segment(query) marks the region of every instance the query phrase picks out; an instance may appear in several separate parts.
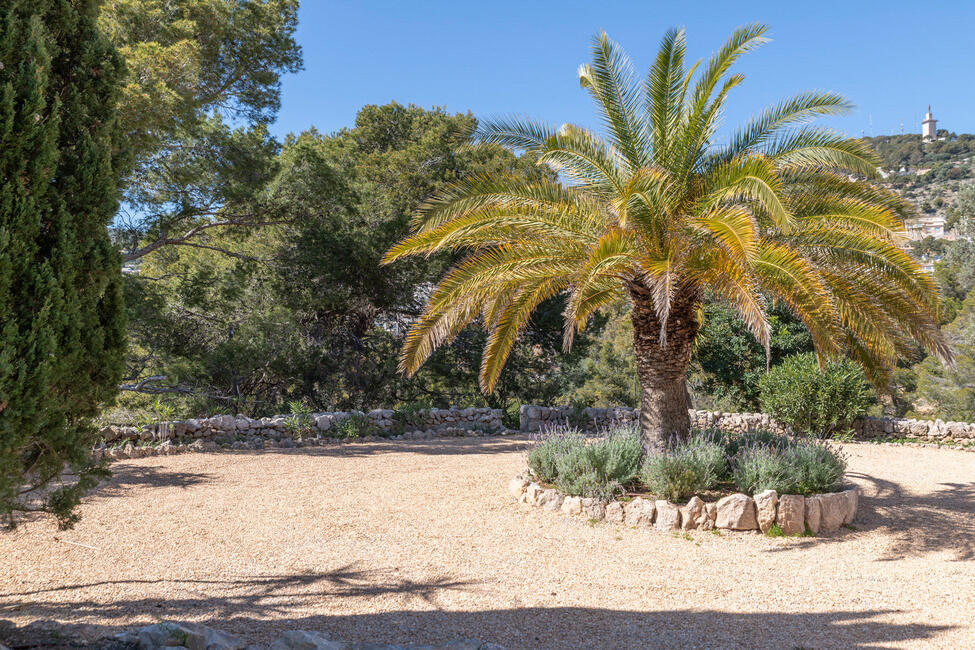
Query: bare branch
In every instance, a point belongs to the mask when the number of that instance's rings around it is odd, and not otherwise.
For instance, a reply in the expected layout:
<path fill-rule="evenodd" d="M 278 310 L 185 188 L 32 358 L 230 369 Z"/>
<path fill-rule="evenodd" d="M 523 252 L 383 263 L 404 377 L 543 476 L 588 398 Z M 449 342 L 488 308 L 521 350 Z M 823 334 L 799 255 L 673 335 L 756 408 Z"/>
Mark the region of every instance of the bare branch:
<path fill-rule="evenodd" d="M 153 252 L 166 245 L 185 245 L 211 249 L 231 256 L 243 259 L 256 259 L 223 249 L 190 242 L 191 239 L 208 229 L 220 227 L 254 227 L 286 224 L 288 220 L 255 221 L 231 219 L 204 223 L 193 227 L 180 236 L 174 237 L 163 236 L 145 246 L 123 254 L 123 262 L 129 262 L 140 258 Z"/>

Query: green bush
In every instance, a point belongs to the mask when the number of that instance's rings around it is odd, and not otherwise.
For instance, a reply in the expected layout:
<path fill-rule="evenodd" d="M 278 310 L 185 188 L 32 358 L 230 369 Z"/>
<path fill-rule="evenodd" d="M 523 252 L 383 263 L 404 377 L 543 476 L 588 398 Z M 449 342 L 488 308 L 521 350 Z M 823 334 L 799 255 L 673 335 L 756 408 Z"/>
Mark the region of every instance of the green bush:
<path fill-rule="evenodd" d="M 824 443 L 802 440 L 783 447 L 757 445 L 742 449 L 733 460 L 732 478 L 739 490 L 751 494 L 771 489 L 781 494 L 796 494 L 807 495 L 837 491 L 842 487 L 845 465 L 844 459 Z"/>
<path fill-rule="evenodd" d="M 656 495 L 666 498 L 671 501 L 680 501 L 698 492 L 714 488 L 728 473 L 728 463 L 724 447 L 711 431 L 692 434 L 687 440 L 676 444 L 666 451 L 650 454 L 644 463 L 641 473 L 641 482 Z"/>
<path fill-rule="evenodd" d="M 760 399 L 763 411 L 795 432 L 824 438 L 847 430 L 854 420 L 864 415 L 867 407 L 871 402 L 872 394 L 864 379 L 862 371 L 854 362 L 847 360 L 827 363 L 821 371 L 814 354 L 803 354 L 790 357 L 768 372 L 760 381 Z"/>

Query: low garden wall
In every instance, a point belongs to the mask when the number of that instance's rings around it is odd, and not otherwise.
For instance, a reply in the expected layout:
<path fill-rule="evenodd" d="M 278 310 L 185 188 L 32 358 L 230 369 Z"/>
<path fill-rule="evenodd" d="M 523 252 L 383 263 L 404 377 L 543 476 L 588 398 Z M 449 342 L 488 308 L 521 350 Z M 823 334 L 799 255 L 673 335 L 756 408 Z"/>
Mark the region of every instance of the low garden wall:
<path fill-rule="evenodd" d="M 894 437 L 915 439 L 922 441 L 951 443 L 957 441 L 975 439 L 975 423 L 934 421 L 900 418 L 864 418 L 853 423 L 854 436 L 865 438 Z M 524 404 L 520 411 L 520 427 L 522 431 L 534 432 L 551 425 L 569 423 L 587 430 L 593 430 L 615 424 L 637 424 L 639 417 L 639 409 L 623 407 L 599 408 L 548 407 Z M 786 428 L 764 413 L 732 413 L 689 410 L 692 428 L 717 428 L 736 433 L 761 430 L 784 434 Z"/>
<path fill-rule="evenodd" d="M 500 409 L 480 408 L 434 409 L 412 411 L 377 410 L 315 413 L 254 418 L 226 415 L 149 424 L 139 427 L 110 424 L 101 430 L 102 439 L 97 448 L 101 454 L 116 458 L 191 450 L 199 451 L 219 447 L 250 449 L 318 444 L 344 439 L 371 439 L 375 437 L 413 439 L 458 436 L 476 436 L 506 433 Z M 896 418 L 865 418 L 853 424 L 854 435 L 866 439 L 892 437 L 939 443 L 967 442 L 975 439 L 975 423 L 932 421 Z M 536 432 L 547 426 L 569 423 L 590 431 L 615 424 L 637 424 L 640 410 L 625 407 L 593 408 L 551 407 L 525 405 L 520 408 L 520 432 Z M 763 413 L 731 413 L 689 410 L 692 428 L 718 428 L 732 432 L 765 430 L 783 434 L 785 428 Z"/>
<path fill-rule="evenodd" d="M 779 535 L 792 536 L 834 531 L 845 525 L 849 526 L 856 518 L 860 492 L 855 486 L 840 492 L 809 496 L 793 495 L 778 495 L 773 489 L 751 496 L 739 493 L 726 496 L 715 502 L 707 503 L 695 495 L 683 507 L 664 500 L 650 500 L 639 497 L 626 501 L 603 501 L 592 498 L 567 496 L 554 488 L 549 488 L 532 481 L 530 475 L 518 475 L 509 482 L 509 492 L 520 502 L 569 515 L 580 515 L 592 520 L 667 531 L 720 529 L 740 531 L 760 531 L 767 534 L 777 525 Z"/>
<path fill-rule="evenodd" d="M 134 447 L 162 447 L 163 451 L 170 449 L 181 450 L 188 448 L 199 450 L 220 446 L 247 448 L 287 447 L 337 439 L 385 437 L 399 437 L 413 439 L 454 436 L 488 435 L 503 432 L 500 410 L 487 408 L 461 408 L 435 409 L 406 412 L 380 409 L 367 412 L 356 411 L 279 415 L 263 418 L 226 415 L 151 424 L 141 427 L 108 425 L 101 430 L 102 442 L 100 448 L 112 447 L 115 457 L 132 452 Z M 118 448 L 126 448 L 128 452 L 118 452 Z"/>

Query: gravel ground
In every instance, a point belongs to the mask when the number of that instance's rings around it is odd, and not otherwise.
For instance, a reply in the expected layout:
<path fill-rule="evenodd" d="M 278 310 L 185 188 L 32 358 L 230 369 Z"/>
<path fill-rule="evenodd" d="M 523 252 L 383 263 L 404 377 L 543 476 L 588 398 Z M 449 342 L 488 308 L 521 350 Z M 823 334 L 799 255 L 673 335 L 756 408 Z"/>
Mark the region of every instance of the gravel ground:
<path fill-rule="evenodd" d="M 975 453 L 866 444 L 845 445 L 852 479 L 864 489 L 857 529 L 819 538 L 771 539 L 748 533 L 675 535 L 589 522 L 517 504 L 506 492 L 507 481 L 524 467 L 522 437 L 349 444 L 320 448 L 152 457 L 115 463 L 115 477 L 84 503 L 78 528 L 60 533 L 48 520 L 31 521 L 0 537 L 0 617 L 22 625 L 37 619 L 57 620 L 96 633 L 165 620 L 197 621 L 265 644 L 287 629 L 317 630 L 346 641 L 421 643 L 469 637 L 499 643 L 509 648 L 784 647 L 822 648 L 879 647 L 975 647 Z"/>

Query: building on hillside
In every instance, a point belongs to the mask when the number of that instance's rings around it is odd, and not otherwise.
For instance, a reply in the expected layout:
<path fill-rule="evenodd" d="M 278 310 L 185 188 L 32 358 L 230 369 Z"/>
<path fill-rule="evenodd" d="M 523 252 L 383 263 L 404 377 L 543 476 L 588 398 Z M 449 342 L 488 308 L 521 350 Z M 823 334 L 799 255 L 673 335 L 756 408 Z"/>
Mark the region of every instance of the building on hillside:
<path fill-rule="evenodd" d="M 929 237 L 940 239 L 945 237 L 946 218 L 941 215 L 936 214 L 932 215 L 925 215 L 912 219 L 905 220 L 905 226 L 909 240 L 919 240 Z"/>
<path fill-rule="evenodd" d="M 927 114 L 921 124 L 922 126 L 922 142 L 931 142 L 937 140 L 937 120 L 933 118 L 930 105 L 929 104 Z"/>

